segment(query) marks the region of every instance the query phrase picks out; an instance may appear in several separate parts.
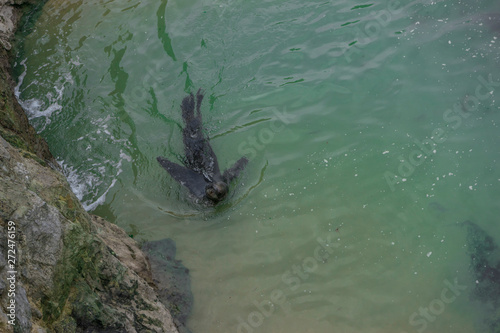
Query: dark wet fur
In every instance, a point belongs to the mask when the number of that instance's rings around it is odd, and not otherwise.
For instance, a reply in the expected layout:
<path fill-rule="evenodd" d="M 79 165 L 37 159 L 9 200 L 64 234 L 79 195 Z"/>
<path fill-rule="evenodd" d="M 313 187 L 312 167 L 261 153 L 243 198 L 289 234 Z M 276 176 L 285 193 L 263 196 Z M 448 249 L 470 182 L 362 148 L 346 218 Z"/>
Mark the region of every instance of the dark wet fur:
<path fill-rule="evenodd" d="M 196 96 L 197 101 L 196 106 L 196 115 L 194 111 L 195 107 L 194 97 L 192 94 L 184 98 L 181 106 L 183 119 L 186 127 L 183 130 L 183 140 L 185 148 L 185 166 L 198 173 L 204 174 L 208 180 L 213 180 L 213 178 L 220 174 L 217 158 L 209 142 L 208 138 L 204 137 L 202 122 L 202 118 L 200 110 L 200 105 L 203 99 L 203 96 L 199 90 Z"/>
<path fill-rule="evenodd" d="M 178 165 L 163 157 L 158 157 L 157 160 L 169 173 L 178 182 L 187 187 L 193 196 L 198 200 L 208 204 L 215 204 L 224 199 L 228 192 L 228 186 L 231 181 L 239 175 L 249 161 L 244 157 L 240 158 L 232 167 L 228 169 L 221 175 L 217 158 L 211 146 L 208 138 L 204 134 L 200 107 L 204 96 L 200 88 L 196 95 L 196 103 L 193 94 L 186 96 L 183 100 L 181 105 L 182 115 L 185 125 L 183 132 L 184 153 L 185 155 L 183 162 L 185 166 Z"/>

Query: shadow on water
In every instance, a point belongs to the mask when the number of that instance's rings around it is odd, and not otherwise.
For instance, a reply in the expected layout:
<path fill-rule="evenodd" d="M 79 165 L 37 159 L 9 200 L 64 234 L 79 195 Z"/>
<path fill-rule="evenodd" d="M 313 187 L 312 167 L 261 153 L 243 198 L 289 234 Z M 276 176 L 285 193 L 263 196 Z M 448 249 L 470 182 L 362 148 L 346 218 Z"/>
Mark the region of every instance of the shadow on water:
<path fill-rule="evenodd" d="M 145 253 L 151 266 L 153 280 L 158 290 L 159 299 L 169 310 L 180 333 L 192 333 L 186 326 L 186 323 L 192 309 L 193 303 L 193 296 L 191 290 L 191 283 L 188 269 L 184 266 L 180 260 L 175 259 L 176 255 L 176 243 L 171 239 L 162 239 L 162 240 L 147 242 L 141 248 Z"/>

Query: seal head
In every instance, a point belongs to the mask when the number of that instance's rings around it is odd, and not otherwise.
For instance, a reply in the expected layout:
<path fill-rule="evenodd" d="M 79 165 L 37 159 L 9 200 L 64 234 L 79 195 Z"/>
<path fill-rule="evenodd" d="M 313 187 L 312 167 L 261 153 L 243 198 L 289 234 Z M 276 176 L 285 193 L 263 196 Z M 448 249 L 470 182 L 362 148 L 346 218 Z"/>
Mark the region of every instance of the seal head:
<path fill-rule="evenodd" d="M 216 203 L 224 199 L 228 192 L 228 187 L 226 183 L 221 181 L 219 182 L 214 183 L 206 185 L 206 197 L 210 200 Z"/>

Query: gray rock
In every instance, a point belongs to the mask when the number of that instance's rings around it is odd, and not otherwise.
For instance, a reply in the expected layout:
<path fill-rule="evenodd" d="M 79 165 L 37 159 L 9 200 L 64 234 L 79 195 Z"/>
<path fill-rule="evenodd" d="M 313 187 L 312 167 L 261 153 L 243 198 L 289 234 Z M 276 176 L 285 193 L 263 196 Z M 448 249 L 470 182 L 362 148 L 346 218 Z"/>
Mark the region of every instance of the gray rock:
<path fill-rule="evenodd" d="M 40 299 L 41 295 L 54 287 L 52 278 L 58 261 L 61 258 L 63 245 L 62 237 L 63 231 L 62 221 L 64 218 L 60 212 L 54 207 L 49 205 L 34 193 L 30 193 L 33 206 L 30 210 L 26 211 L 24 215 L 18 217 L 14 215 L 13 217 L 17 222 L 19 230 L 25 231 L 21 234 L 22 240 L 21 254 L 17 259 L 30 265 L 30 269 L 23 271 L 23 278 L 32 282 L 33 295 L 36 300 Z"/>
<path fill-rule="evenodd" d="M 0 262 L 0 281 L 6 281 L 8 273 L 6 262 L 8 220 L 16 223 L 16 265 L 17 275 L 16 300 L 16 319 L 20 324 L 13 327 L 20 332 L 29 332 L 34 326 L 39 331 L 45 329 L 56 332 L 178 332 L 169 311 L 160 300 L 152 282 L 151 273 L 146 259 L 134 240 L 130 239 L 123 230 L 100 218 L 88 215 L 71 191 L 65 179 L 59 172 L 41 164 L 35 159 L 23 156 L 22 152 L 7 143 L 6 150 L 11 158 L 0 157 L 10 177 L 0 177 L 0 252 L 3 258 Z M 0 300 L 2 313 L 7 314 L 8 297 L 3 284 Z M 0 316 L 0 329 L 4 325 L 9 333 L 13 329 L 5 321 L 6 316 Z"/>
<path fill-rule="evenodd" d="M 20 285 L 17 287 L 15 299 L 16 303 L 16 325 L 13 332 L 19 333 L 30 332 L 32 325 L 31 320 L 32 322 L 31 308 L 27 297 L 26 292 L 22 285 Z"/>

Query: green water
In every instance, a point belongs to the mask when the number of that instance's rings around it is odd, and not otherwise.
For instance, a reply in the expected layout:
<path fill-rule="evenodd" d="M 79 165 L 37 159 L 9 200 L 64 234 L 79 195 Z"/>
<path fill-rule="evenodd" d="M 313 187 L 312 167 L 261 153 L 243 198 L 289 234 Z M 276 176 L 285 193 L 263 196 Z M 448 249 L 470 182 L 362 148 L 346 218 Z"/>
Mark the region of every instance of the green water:
<path fill-rule="evenodd" d="M 193 332 L 387 332 L 485 332 L 483 306 L 469 298 L 475 286 L 466 252 L 465 229 L 454 224 L 470 219 L 500 242 L 500 206 L 499 135 L 500 45 L 499 8 L 496 1 L 468 2 L 383 1 L 376 3 L 345 1 L 243 1 L 239 0 L 139 1 L 49 1 L 36 21 L 27 23 L 15 66 L 19 81 L 18 94 L 35 127 L 47 140 L 86 208 L 117 223 L 138 240 L 175 239 L 179 257 L 190 270 L 195 303 L 188 325 Z M 233 184 L 229 198 L 214 210 L 191 204 L 185 191 L 155 162 L 158 155 L 180 160 L 182 151 L 180 102 L 185 95 L 201 87 L 207 92 L 202 110 L 207 131 L 223 169 L 245 154 L 250 161 L 244 174 Z M 430 318 L 415 313 L 430 307 Z"/>

